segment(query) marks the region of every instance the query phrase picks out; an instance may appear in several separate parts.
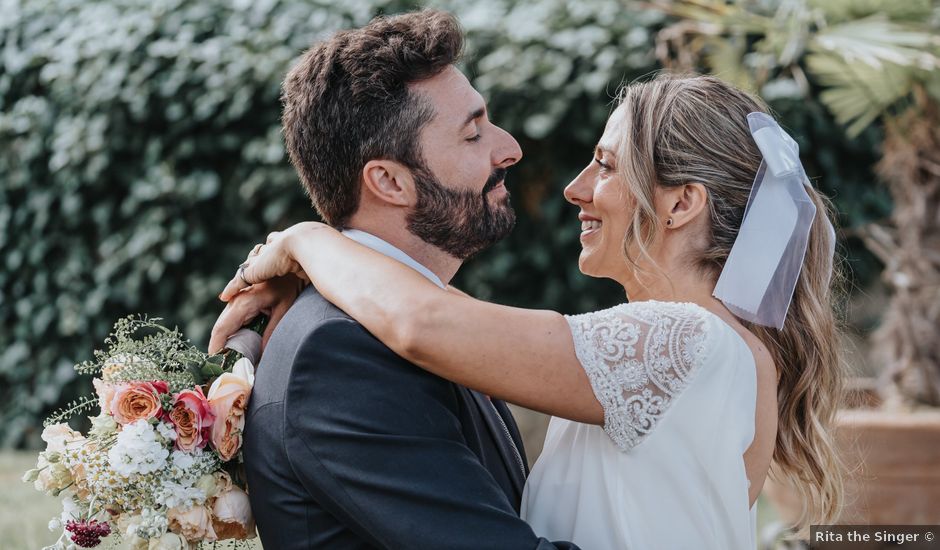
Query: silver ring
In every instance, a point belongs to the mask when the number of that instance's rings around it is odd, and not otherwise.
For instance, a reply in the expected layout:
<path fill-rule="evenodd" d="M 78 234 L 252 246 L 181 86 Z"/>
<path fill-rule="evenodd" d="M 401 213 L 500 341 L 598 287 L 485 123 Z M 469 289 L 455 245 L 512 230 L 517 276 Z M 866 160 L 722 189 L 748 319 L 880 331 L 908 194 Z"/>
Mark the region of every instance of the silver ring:
<path fill-rule="evenodd" d="M 240 279 L 248 286 L 252 286 L 252 284 L 246 279 L 245 274 L 245 269 L 248 265 L 248 262 L 245 262 L 239 265 L 237 273 Z"/>

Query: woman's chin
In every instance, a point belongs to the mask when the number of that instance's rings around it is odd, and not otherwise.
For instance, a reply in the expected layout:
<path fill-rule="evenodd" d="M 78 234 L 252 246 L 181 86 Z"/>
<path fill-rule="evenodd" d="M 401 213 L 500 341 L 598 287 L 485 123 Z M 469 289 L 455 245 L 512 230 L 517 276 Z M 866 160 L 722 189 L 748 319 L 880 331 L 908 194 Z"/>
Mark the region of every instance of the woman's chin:
<path fill-rule="evenodd" d="M 580 272 L 584 275 L 592 277 L 602 277 L 602 275 L 598 274 L 595 266 L 591 265 L 595 262 L 591 262 L 591 255 L 587 250 L 582 250 L 581 254 L 580 254 L 578 263 Z"/>

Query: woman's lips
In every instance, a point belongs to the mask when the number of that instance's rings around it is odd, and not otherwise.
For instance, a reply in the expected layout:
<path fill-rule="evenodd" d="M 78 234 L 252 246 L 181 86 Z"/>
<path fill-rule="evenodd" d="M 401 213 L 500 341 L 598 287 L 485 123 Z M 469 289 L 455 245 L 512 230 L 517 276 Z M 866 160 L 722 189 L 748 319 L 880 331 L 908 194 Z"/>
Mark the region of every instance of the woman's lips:
<path fill-rule="evenodd" d="M 581 239 L 587 237 L 596 232 L 601 228 L 602 224 L 600 220 L 583 215 L 579 217 L 581 220 Z"/>

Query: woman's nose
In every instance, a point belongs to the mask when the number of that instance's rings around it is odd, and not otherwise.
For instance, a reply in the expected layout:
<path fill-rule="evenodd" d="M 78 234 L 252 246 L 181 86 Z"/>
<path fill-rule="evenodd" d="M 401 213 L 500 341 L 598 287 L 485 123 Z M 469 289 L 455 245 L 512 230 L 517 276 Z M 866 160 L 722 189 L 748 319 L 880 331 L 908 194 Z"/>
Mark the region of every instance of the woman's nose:
<path fill-rule="evenodd" d="M 568 202 L 575 204 L 591 202 L 593 193 L 593 187 L 591 184 L 591 180 L 588 174 L 591 166 L 587 166 L 571 183 L 569 183 L 564 190 L 564 196 Z"/>

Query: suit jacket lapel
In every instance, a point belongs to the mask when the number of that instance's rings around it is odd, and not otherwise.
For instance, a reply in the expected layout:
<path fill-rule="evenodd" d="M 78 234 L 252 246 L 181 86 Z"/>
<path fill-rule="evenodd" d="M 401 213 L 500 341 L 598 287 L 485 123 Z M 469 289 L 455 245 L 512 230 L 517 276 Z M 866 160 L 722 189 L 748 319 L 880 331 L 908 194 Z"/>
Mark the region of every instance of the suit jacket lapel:
<path fill-rule="evenodd" d="M 497 445 L 497 449 L 508 471 L 514 488 L 521 497 L 528 472 L 528 468 L 520 436 L 506 405 L 500 402 L 493 402 L 486 396 L 478 392 L 470 390 L 480 412 Z M 516 457 L 513 445 L 518 449 L 519 458 Z M 508 428 L 510 438 L 507 438 L 506 432 Z M 502 404 L 502 410 L 497 406 Z M 518 463 L 521 458 L 522 464 Z"/>

